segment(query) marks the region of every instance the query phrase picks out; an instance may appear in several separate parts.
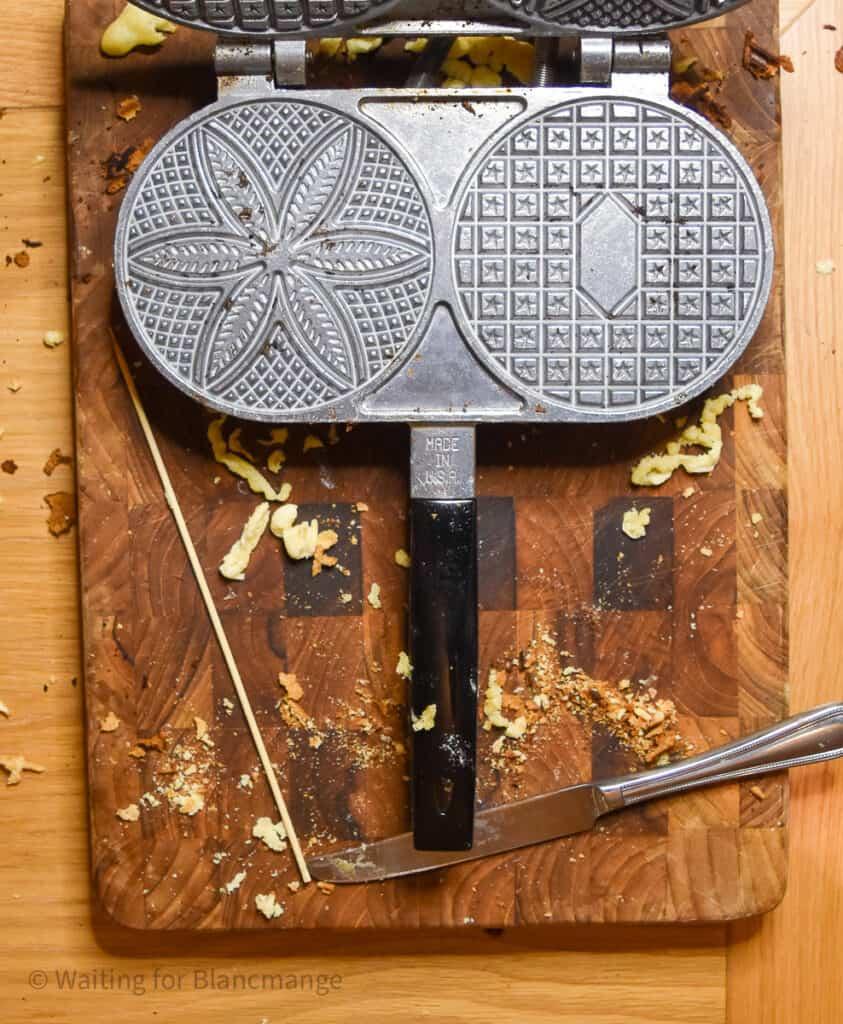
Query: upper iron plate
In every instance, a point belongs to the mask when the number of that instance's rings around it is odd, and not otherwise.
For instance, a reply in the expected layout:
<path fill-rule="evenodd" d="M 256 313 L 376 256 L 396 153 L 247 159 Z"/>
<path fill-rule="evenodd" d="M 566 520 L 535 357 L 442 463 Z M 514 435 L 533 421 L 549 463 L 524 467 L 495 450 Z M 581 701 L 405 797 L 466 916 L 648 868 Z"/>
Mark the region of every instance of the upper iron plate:
<path fill-rule="evenodd" d="M 489 0 L 500 12 L 526 20 L 535 25 L 551 27 L 561 34 L 601 33 L 614 36 L 657 33 L 716 17 L 743 4 L 747 0 Z"/>
<path fill-rule="evenodd" d="M 729 141 L 696 115 L 670 102 L 600 90 L 542 89 L 408 95 L 404 90 L 339 91 L 220 101 L 176 126 L 144 162 L 125 198 L 118 226 L 115 262 L 119 294 L 132 331 L 155 365 L 180 388 L 213 408 L 251 419 L 352 420 L 630 419 L 661 412 L 696 396 L 729 369 L 760 323 L 769 291 L 773 264 L 771 229 L 763 198 L 751 171 Z"/>
<path fill-rule="evenodd" d="M 284 36 L 292 34 L 311 34 L 341 33 L 346 29 L 380 16 L 396 5 L 397 0 L 133 0 L 135 5 L 174 21 L 196 28 L 210 30 L 225 36 L 259 37 L 264 36 Z"/>
<path fill-rule="evenodd" d="M 593 33 L 630 35 L 660 32 L 717 16 L 742 4 L 747 0 L 469 0 L 465 3 L 456 3 L 452 0 L 134 0 L 136 5 L 177 22 L 230 37 L 246 37 L 342 34 L 354 28 L 389 17 L 403 23 L 408 21 L 431 22 L 469 19 L 492 22 L 504 15 L 508 23 L 521 23 L 544 33 L 577 35 Z"/>

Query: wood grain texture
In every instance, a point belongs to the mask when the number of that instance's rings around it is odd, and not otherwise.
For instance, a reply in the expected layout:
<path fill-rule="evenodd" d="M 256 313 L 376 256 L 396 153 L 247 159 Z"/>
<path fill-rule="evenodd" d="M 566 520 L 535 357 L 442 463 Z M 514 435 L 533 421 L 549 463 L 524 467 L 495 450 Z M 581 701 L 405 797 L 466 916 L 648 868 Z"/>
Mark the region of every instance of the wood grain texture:
<path fill-rule="evenodd" d="M 828 198 L 843 189 L 843 146 L 839 133 L 827 130 L 843 120 L 843 77 L 834 69 L 834 55 L 843 43 L 843 5 L 833 0 L 816 0 L 792 17 L 783 35 L 783 49 L 794 56 L 797 71 L 783 82 L 783 112 L 786 123 L 784 177 L 787 200 L 784 245 L 788 281 L 799 283 L 788 291 L 787 314 L 790 430 L 796 441 L 789 474 L 791 502 L 790 563 L 793 596 L 791 701 L 796 710 L 824 701 L 840 699 L 841 541 L 843 482 L 838 445 L 843 405 L 841 269 L 843 265 L 843 235 L 839 207 L 829 217 Z M 793 865 L 787 899 L 775 913 L 760 921 L 742 923 L 731 928 L 728 995 L 730 1020 L 756 1020 L 779 1024 L 801 1021 L 834 1024 L 843 1018 L 843 996 L 835 949 L 843 915 L 843 869 L 839 853 L 843 839 L 839 803 L 843 787 L 841 764 L 833 763 L 792 776 L 790 854 Z M 828 277 L 817 273 L 816 261 L 834 259 L 838 270 Z M 768 558 L 758 570 L 774 580 L 781 569 Z"/>
<path fill-rule="evenodd" d="M 133 1024 L 157 1016 L 189 1022 L 276 1019 L 280 998 L 266 994 L 151 990 L 152 964 L 179 970 L 223 968 L 337 971 L 346 977 L 341 992 L 321 1000 L 297 995 L 283 998 L 284 1017 L 325 1022 L 346 1020 L 362 1007 L 375 1021 L 403 1021 L 409 1012 L 441 1020 L 476 1020 L 477 989 L 494 994 L 494 1017 L 501 1021 L 726 1022 L 723 928 L 570 928 L 504 935 L 504 942 L 473 930 L 450 940 L 421 934 L 335 938 L 268 935 L 192 935 L 188 952 L 182 937 L 124 931 L 91 913 L 80 690 L 68 681 L 80 672 L 74 536 L 53 539 L 45 533 L 41 463 L 55 444 L 67 451 L 72 435 L 67 347 L 42 352 L 40 331 L 60 326 L 66 314 L 61 108 L 8 112 L 0 127 L 4 156 L 0 169 L 0 226 L 5 251 L 14 251 L 21 239 L 55 231 L 56 245 L 11 279 L 0 277 L 0 356 L 26 368 L 25 386 L 14 398 L 0 388 L 0 421 L 6 430 L 1 450 L 22 466 L 14 478 L 2 477 L 0 693 L 16 714 L 0 726 L 4 743 L 47 765 L 49 772 L 25 788 L 0 792 L 0 912 L 2 919 L 0 974 L 4 1019 L 12 1024 L 117 1016 Z M 832 190 L 840 140 L 827 132 L 836 77 L 829 74 L 818 97 L 801 52 L 806 51 L 819 74 L 842 39 L 821 26 L 843 22 L 837 2 L 825 4 L 810 21 L 797 21 L 814 0 L 782 0 L 781 19 L 799 32 L 784 37 L 783 47 L 797 58 L 797 73 L 782 80 L 786 115 L 784 207 L 801 211 L 788 219 L 787 310 L 796 338 L 809 323 L 813 344 L 790 348 L 789 381 L 792 494 L 816 495 L 813 481 L 840 481 L 843 426 L 831 403 L 814 401 L 838 371 L 831 353 L 842 293 L 840 275 L 818 280 L 814 260 L 840 253 L 841 210 L 823 200 Z M 817 876 L 817 860 L 833 867 L 840 840 L 835 800 L 843 777 L 834 765 L 794 773 L 790 839 L 801 855 L 791 858 L 789 891 L 780 909 L 734 933 L 729 976 L 729 1024 L 768 1024 L 779 1007 L 786 1024 L 836 1024 L 843 1016 L 843 990 L 833 983 L 843 927 L 833 872 Z M 795 669 L 790 689 L 794 708 L 840 697 L 836 669 L 843 616 L 837 594 L 839 494 L 824 485 L 821 499 L 792 508 L 791 629 Z M 91 970 L 120 970 L 145 977 L 150 989 L 143 998 L 125 992 L 32 992 L 26 979 L 33 968 L 74 966 Z M 20 78 L 33 80 L 58 64 L 62 41 L 46 30 L 28 47 L 19 47 L 6 28 L 0 25 L 0 48 L 8 56 L 0 80 L 5 96 L 20 100 Z M 38 203 L 20 204 L 16 198 L 31 188 L 33 159 L 47 154 L 46 183 Z M 61 21 L 62 0 L 46 0 L 27 9 L 27 19 Z M 49 287 L 35 303 L 28 287 L 43 271 L 47 259 Z M 415 995 L 436 990 L 435 1007 Z M 60 684 L 41 689 L 52 674 Z"/>
<path fill-rule="evenodd" d="M 251 823 L 271 810 L 262 780 L 248 793 L 237 782 L 256 762 L 240 716 L 221 709 L 231 688 L 111 356 L 110 328 L 132 346 L 114 304 L 109 252 L 119 197 L 105 195 L 101 166 L 109 153 L 154 137 L 208 97 L 207 40 L 181 33 L 156 55 L 137 54 L 116 65 L 94 55 L 98 29 L 112 0 L 72 0 L 68 23 L 72 290 L 76 346 L 77 438 L 93 869 L 96 891 L 105 910 L 122 924 L 151 929 L 493 927 L 577 922 L 722 920 L 761 912 L 776 904 L 784 887 L 784 858 L 754 886 L 744 885 L 741 864 L 751 865 L 755 844 L 741 842 L 743 829 L 785 831 L 785 802 L 773 801 L 763 817 L 738 791 L 630 812 L 586 836 L 381 886 L 286 894 L 293 864 L 250 841 Z M 654 510 L 648 537 L 634 543 L 620 533 L 620 520 L 631 499 L 629 465 L 669 434 L 670 424 L 587 428 L 491 428 L 480 432 L 478 475 L 480 499 L 511 502 L 510 536 L 498 536 L 516 569 L 513 608 L 483 611 L 481 681 L 492 664 L 528 640 L 538 613 L 559 630 L 579 665 L 602 679 L 659 677 L 660 690 L 674 699 L 698 750 L 717 744 L 741 729 L 744 679 L 772 717 L 783 708 L 786 657 L 783 507 L 784 395 L 779 276 L 760 332 L 724 387 L 761 379 L 767 396 L 767 417 L 755 426 L 742 405 L 723 417 L 727 441 L 721 465 L 690 500 L 680 497 L 689 480 L 679 476 L 657 492 L 633 495 Z M 285 562 L 269 542 L 257 550 L 245 584 L 230 586 L 214 570 L 256 501 L 209 460 L 200 410 L 139 364 L 139 385 L 194 535 L 302 839 L 314 851 L 407 828 L 406 763 L 391 741 L 405 741 L 403 682 L 392 672 L 405 634 L 406 575 L 389 557 L 406 542 L 406 430 L 363 426 L 317 456 L 300 454 L 303 431 L 294 429 L 284 476 L 305 512 L 337 527 L 347 577 Z M 569 781 L 624 772 L 634 765 L 616 744 L 572 721 L 524 746 L 530 769 L 511 779 L 491 768 L 490 735 L 481 742 L 480 796 L 487 805 L 545 791 Z M 171 748 L 188 737 L 195 714 L 209 722 L 216 744 L 202 813 L 188 819 L 162 807 L 144 808 L 139 823 L 123 823 L 115 813 L 155 787 L 165 755 L 151 753 L 140 763 L 128 756 L 138 737 L 165 731 Z M 722 96 L 735 118 L 735 136 L 763 183 L 775 222 L 780 208 L 776 86 L 737 72 L 728 78 Z M 737 65 L 749 16 L 745 9 L 711 27 L 688 32 L 684 43 L 716 67 Z M 323 745 L 313 750 L 305 730 L 283 725 L 277 711 L 277 671 L 294 671 L 306 690 L 301 705 L 322 731 Z M 773 515 L 762 540 L 742 524 L 761 489 Z M 270 889 L 284 896 L 285 915 L 268 923 L 255 911 L 254 896 Z M 482 591 L 501 591 L 497 552 L 486 543 L 481 550 Z M 114 118 L 115 100 L 137 89 L 144 111 L 128 126 Z M 773 5 L 757 0 L 751 15 L 757 34 L 774 38 Z M 373 580 L 383 587 L 384 611 L 373 610 L 363 598 Z M 112 710 L 122 721 L 118 733 L 102 733 L 97 725 Z M 374 729 L 367 740 L 353 726 L 363 709 Z M 235 896 L 223 889 L 240 869 L 248 874 Z M 147 87 L 138 70 L 155 66 L 156 89 Z M 356 517 L 351 504 L 365 498 L 372 510 Z M 756 673 L 756 652 L 764 646 L 766 674 Z M 696 895 L 698 877 L 717 883 Z M 767 615 L 746 614 L 760 602 Z"/>

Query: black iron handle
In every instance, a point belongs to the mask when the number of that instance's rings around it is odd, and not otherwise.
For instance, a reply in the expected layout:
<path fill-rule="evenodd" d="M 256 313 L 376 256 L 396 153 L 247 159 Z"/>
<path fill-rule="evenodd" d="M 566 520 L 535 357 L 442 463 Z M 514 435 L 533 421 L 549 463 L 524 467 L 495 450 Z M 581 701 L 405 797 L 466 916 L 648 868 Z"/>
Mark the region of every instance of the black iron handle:
<path fill-rule="evenodd" d="M 413 767 L 412 792 L 412 819 L 415 848 L 423 850 L 463 850 L 472 848 L 476 767 L 478 624 L 477 601 L 477 555 L 476 503 L 475 499 L 440 500 L 415 497 L 411 503 L 412 573 L 410 603 L 411 715 Z"/>

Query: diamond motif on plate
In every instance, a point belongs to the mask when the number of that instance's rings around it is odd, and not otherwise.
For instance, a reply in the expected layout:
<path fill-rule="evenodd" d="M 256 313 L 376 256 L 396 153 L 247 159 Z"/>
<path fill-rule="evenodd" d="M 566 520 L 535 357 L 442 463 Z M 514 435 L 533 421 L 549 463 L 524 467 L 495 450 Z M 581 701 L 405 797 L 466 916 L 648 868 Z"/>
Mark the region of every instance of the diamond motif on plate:
<path fill-rule="evenodd" d="M 611 195 L 596 200 L 579 222 L 579 288 L 606 314 L 610 314 L 636 287 L 638 275 L 638 219 L 628 205 L 618 201 Z"/>
<path fill-rule="evenodd" d="M 662 407 L 696 393 L 726 370 L 747 339 L 766 302 L 772 257 L 768 221 L 751 171 L 728 150 L 716 132 L 673 105 L 611 96 L 566 102 L 514 128 L 478 159 L 460 185 L 452 244 L 454 280 L 459 299 L 457 313 L 469 343 L 514 384 L 566 409 L 622 415 Z M 559 350 L 570 353 L 563 370 Z"/>

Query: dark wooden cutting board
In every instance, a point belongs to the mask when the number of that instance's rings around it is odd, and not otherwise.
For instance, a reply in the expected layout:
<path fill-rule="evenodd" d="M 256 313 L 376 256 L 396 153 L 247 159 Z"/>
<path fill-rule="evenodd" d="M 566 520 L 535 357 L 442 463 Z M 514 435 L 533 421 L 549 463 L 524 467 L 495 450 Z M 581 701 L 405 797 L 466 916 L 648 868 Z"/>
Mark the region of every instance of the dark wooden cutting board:
<path fill-rule="evenodd" d="M 543 925 L 554 922 L 722 920 L 770 909 L 783 893 L 786 876 L 786 780 L 768 780 L 761 791 L 730 785 L 619 815 L 599 831 L 389 884 L 287 891 L 296 873 L 290 855 L 273 853 L 251 838 L 252 822 L 274 810 L 239 708 L 229 714 L 223 701 L 235 697 L 111 351 L 112 330 L 137 362 L 115 300 L 110 248 L 121 194 L 107 195 L 103 162 L 163 131 L 213 96 L 209 40 L 182 28 L 160 49 L 109 62 L 98 54 L 99 33 L 122 5 L 118 0 L 69 0 L 67 22 L 69 167 L 80 537 L 93 876 L 98 899 L 114 919 L 139 929 L 214 929 Z M 743 404 L 723 416 L 725 447 L 721 465 L 686 499 L 684 474 L 655 491 L 634 491 L 628 482 L 631 463 L 669 438 L 673 425 L 656 420 L 628 427 L 482 428 L 479 433 L 481 568 L 481 683 L 491 663 L 528 640 L 537 623 L 553 626 L 585 671 L 608 680 L 657 676 L 659 694 L 677 702 L 683 733 L 701 750 L 781 718 L 786 709 L 787 633 L 784 368 L 780 269 L 765 320 L 726 387 L 755 380 L 764 385 L 765 419 L 752 423 Z M 393 672 L 406 630 L 407 572 L 393 562 L 394 549 L 407 546 L 407 429 L 393 426 L 357 428 L 334 446 L 302 454 L 303 429 L 293 429 L 285 478 L 306 512 L 339 522 L 348 577 L 289 562 L 267 536 L 242 584 L 227 585 L 216 568 L 256 500 L 209 456 L 203 413 L 138 361 L 138 383 L 303 841 L 315 852 L 335 843 L 386 836 L 407 826 L 406 765 L 394 743 L 377 745 L 380 731 L 403 734 L 402 682 Z M 730 74 L 719 96 L 733 117 L 732 134 L 762 182 L 780 236 L 778 89 L 776 81 L 757 81 L 739 67 L 746 28 L 775 48 L 777 15 L 775 0 L 757 0 L 713 25 L 681 32 L 681 47 Z M 481 731 L 481 791 L 492 803 L 635 767 L 617 745 L 572 718 L 522 746 L 529 759 L 519 788 L 489 768 L 491 736 Z M 189 818 L 162 805 L 144 808 L 137 823 L 115 816 L 160 781 L 168 755 L 150 751 L 142 760 L 129 755 L 138 738 L 164 733 L 170 752 L 182 737 L 189 746 L 195 715 L 207 720 L 214 743 L 203 811 Z M 302 705 L 325 737 L 317 750 L 278 714 L 278 671 L 295 672 L 304 689 Z M 654 521 L 645 539 L 634 544 L 620 534 L 619 519 L 634 495 L 654 509 Z M 254 908 L 254 895 L 271 891 L 286 905 L 284 915 L 268 923 Z M 143 110 L 129 123 L 114 116 L 118 100 L 137 93 Z M 361 707 L 377 729 L 368 747 L 353 726 Z M 381 585 L 383 609 L 375 611 L 365 599 L 373 580 Z M 116 732 L 102 732 L 99 724 L 110 710 L 121 720 Z M 240 869 L 247 875 L 236 893 L 220 891 Z M 618 551 L 630 570 L 619 586 Z M 252 771 L 251 791 L 237 782 Z"/>

